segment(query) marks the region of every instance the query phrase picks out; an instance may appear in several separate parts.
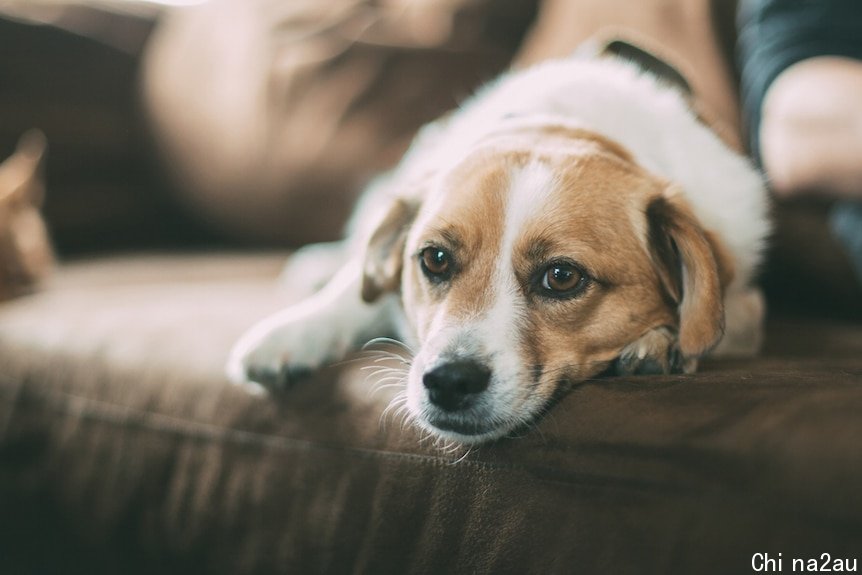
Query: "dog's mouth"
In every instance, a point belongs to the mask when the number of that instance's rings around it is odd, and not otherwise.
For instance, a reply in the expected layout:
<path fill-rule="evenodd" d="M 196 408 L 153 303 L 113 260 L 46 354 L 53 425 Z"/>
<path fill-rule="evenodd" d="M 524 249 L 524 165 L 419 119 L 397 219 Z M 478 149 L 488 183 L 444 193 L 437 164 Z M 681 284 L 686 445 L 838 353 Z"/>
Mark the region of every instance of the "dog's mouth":
<path fill-rule="evenodd" d="M 463 436 L 470 437 L 495 435 L 498 427 L 485 422 L 465 419 L 464 416 L 455 417 L 447 416 L 434 416 L 426 419 L 427 424 L 443 432 L 454 433 Z"/>
<path fill-rule="evenodd" d="M 457 412 L 449 412 L 425 407 L 418 419 L 425 429 L 447 439 L 451 439 L 466 444 L 475 444 L 507 437 L 518 436 L 527 431 L 567 394 L 573 384 L 569 378 L 559 378 L 555 391 L 546 399 L 540 402 L 535 401 L 514 411 L 510 409 L 499 412 L 492 412 L 486 409 L 473 408 Z"/>

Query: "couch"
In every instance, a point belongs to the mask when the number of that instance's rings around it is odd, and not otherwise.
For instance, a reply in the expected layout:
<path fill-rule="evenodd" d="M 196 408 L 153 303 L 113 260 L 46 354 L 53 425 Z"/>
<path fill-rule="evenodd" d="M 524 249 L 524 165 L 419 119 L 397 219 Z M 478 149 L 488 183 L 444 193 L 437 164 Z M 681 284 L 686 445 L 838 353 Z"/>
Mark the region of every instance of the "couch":
<path fill-rule="evenodd" d="M 813 222 L 816 210 L 790 207 L 791 227 L 779 226 L 773 263 L 764 273 L 771 304 L 765 350 L 757 359 L 705 361 L 698 374 L 607 378 L 578 384 L 534 426 L 504 440 L 468 450 L 436 443 L 386 410 L 393 391 L 376 388 L 362 357 L 334 366 L 278 397 L 250 395 L 228 383 L 221 370 L 230 344 L 252 322 L 290 301 L 275 282 L 289 249 L 250 247 L 216 234 L 174 195 L 147 158 L 132 97 L 138 50 L 153 21 L 125 15 L 109 22 L 142 30 L 138 47 L 123 49 L 67 31 L 0 19 L 0 44 L 35 47 L 70 58 L 55 69 L 74 69 L 73 87 L 88 73 L 116 91 L 106 102 L 66 93 L 67 112 L 47 117 L 31 95 L 45 89 L 36 79 L 8 95 L 0 113 L 20 124 L 40 118 L 54 151 L 49 159 L 47 212 L 61 260 L 38 292 L 0 304 L 0 566 L 7 573 L 749 573 L 780 557 L 787 573 L 794 558 L 860 558 L 862 551 L 862 331 L 859 291 L 831 279 L 848 272 L 824 256 L 819 269 L 791 265 L 804 250 L 835 253 Z M 74 141 L 76 109 L 111 117 L 101 139 Z M 7 122 L 1 134 L 11 147 L 14 123 Z M 0 51 L 4 71 L 15 70 L 15 61 Z M 105 210 L 82 210 L 78 202 Z"/>

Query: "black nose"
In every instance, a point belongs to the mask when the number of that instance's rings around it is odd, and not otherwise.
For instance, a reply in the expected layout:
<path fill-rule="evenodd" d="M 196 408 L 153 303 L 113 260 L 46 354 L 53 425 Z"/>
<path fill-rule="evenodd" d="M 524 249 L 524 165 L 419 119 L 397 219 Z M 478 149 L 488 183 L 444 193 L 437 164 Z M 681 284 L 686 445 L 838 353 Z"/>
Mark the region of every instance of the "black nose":
<path fill-rule="evenodd" d="M 491 373 L 486 367 L 474 361 L 458 361 L 443 364 L 424 374 L 423 379 L 424 386 L 428 389 L 430 402 L 446 411 L 453 411 L 467 407 L 472 396 L 487 389 Z"/>

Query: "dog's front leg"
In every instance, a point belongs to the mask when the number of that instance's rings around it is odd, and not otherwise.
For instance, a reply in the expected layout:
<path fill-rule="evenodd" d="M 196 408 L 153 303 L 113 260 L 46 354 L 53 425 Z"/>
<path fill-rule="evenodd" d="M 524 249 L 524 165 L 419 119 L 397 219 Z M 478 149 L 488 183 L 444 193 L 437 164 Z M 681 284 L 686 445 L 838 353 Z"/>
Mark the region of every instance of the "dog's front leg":
<path fill-rule="evenodd" d="M 261 321 L 246 332 L 234 346 L 230 354 L 226 370 L 228 376 L 233 382 L 249 386 L 250 391 L 279 391 L 328 363 L 339 360 L 361 343 L 361 338 L 388 334 L 393 328 L 393 315 L 397 302 L 394 295 L 382 298 L 370 305 L 361 300 L 362 259 L 353 259 L 337 272 L 320 292 Z"/>
<path fill-rule="evenodd" d="M 697 360 L 693 358 L 685 359 L 679 353 L 676 335 L 669 328 L 660 326 L 649 330 L 636 340 L 625 347 L 618 358 L 612 365 L 612 373 L 619 375 L 650 375 L 674 373 L 693 373 L 697 367 Z"/>

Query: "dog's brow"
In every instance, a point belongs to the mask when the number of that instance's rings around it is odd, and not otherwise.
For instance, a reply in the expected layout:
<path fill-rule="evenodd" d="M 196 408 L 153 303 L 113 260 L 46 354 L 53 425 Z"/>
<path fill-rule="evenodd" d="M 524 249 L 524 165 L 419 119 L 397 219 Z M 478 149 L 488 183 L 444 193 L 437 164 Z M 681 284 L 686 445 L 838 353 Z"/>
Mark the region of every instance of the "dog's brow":
<path fill-rule="evenodd" d="M 530 240 L 526 248 L 525 253 L 526 258 L 530 261 L 542 261 L 547 258 L 548 254 L 552 252 L 553 248 L 552 244 L 548 240 L 542 239 L 533 239 L 535 240 Z"/>
<path fill-rule="evenodd" d="M 428 237 L 437 237 L 443 240 L 444 243 L 451 249 L 456 250 L 464 247 L 464 243 L 461 239 L 461 234 L 452 226 L 447 226 L 445 227 L 429 229 Z"/>

